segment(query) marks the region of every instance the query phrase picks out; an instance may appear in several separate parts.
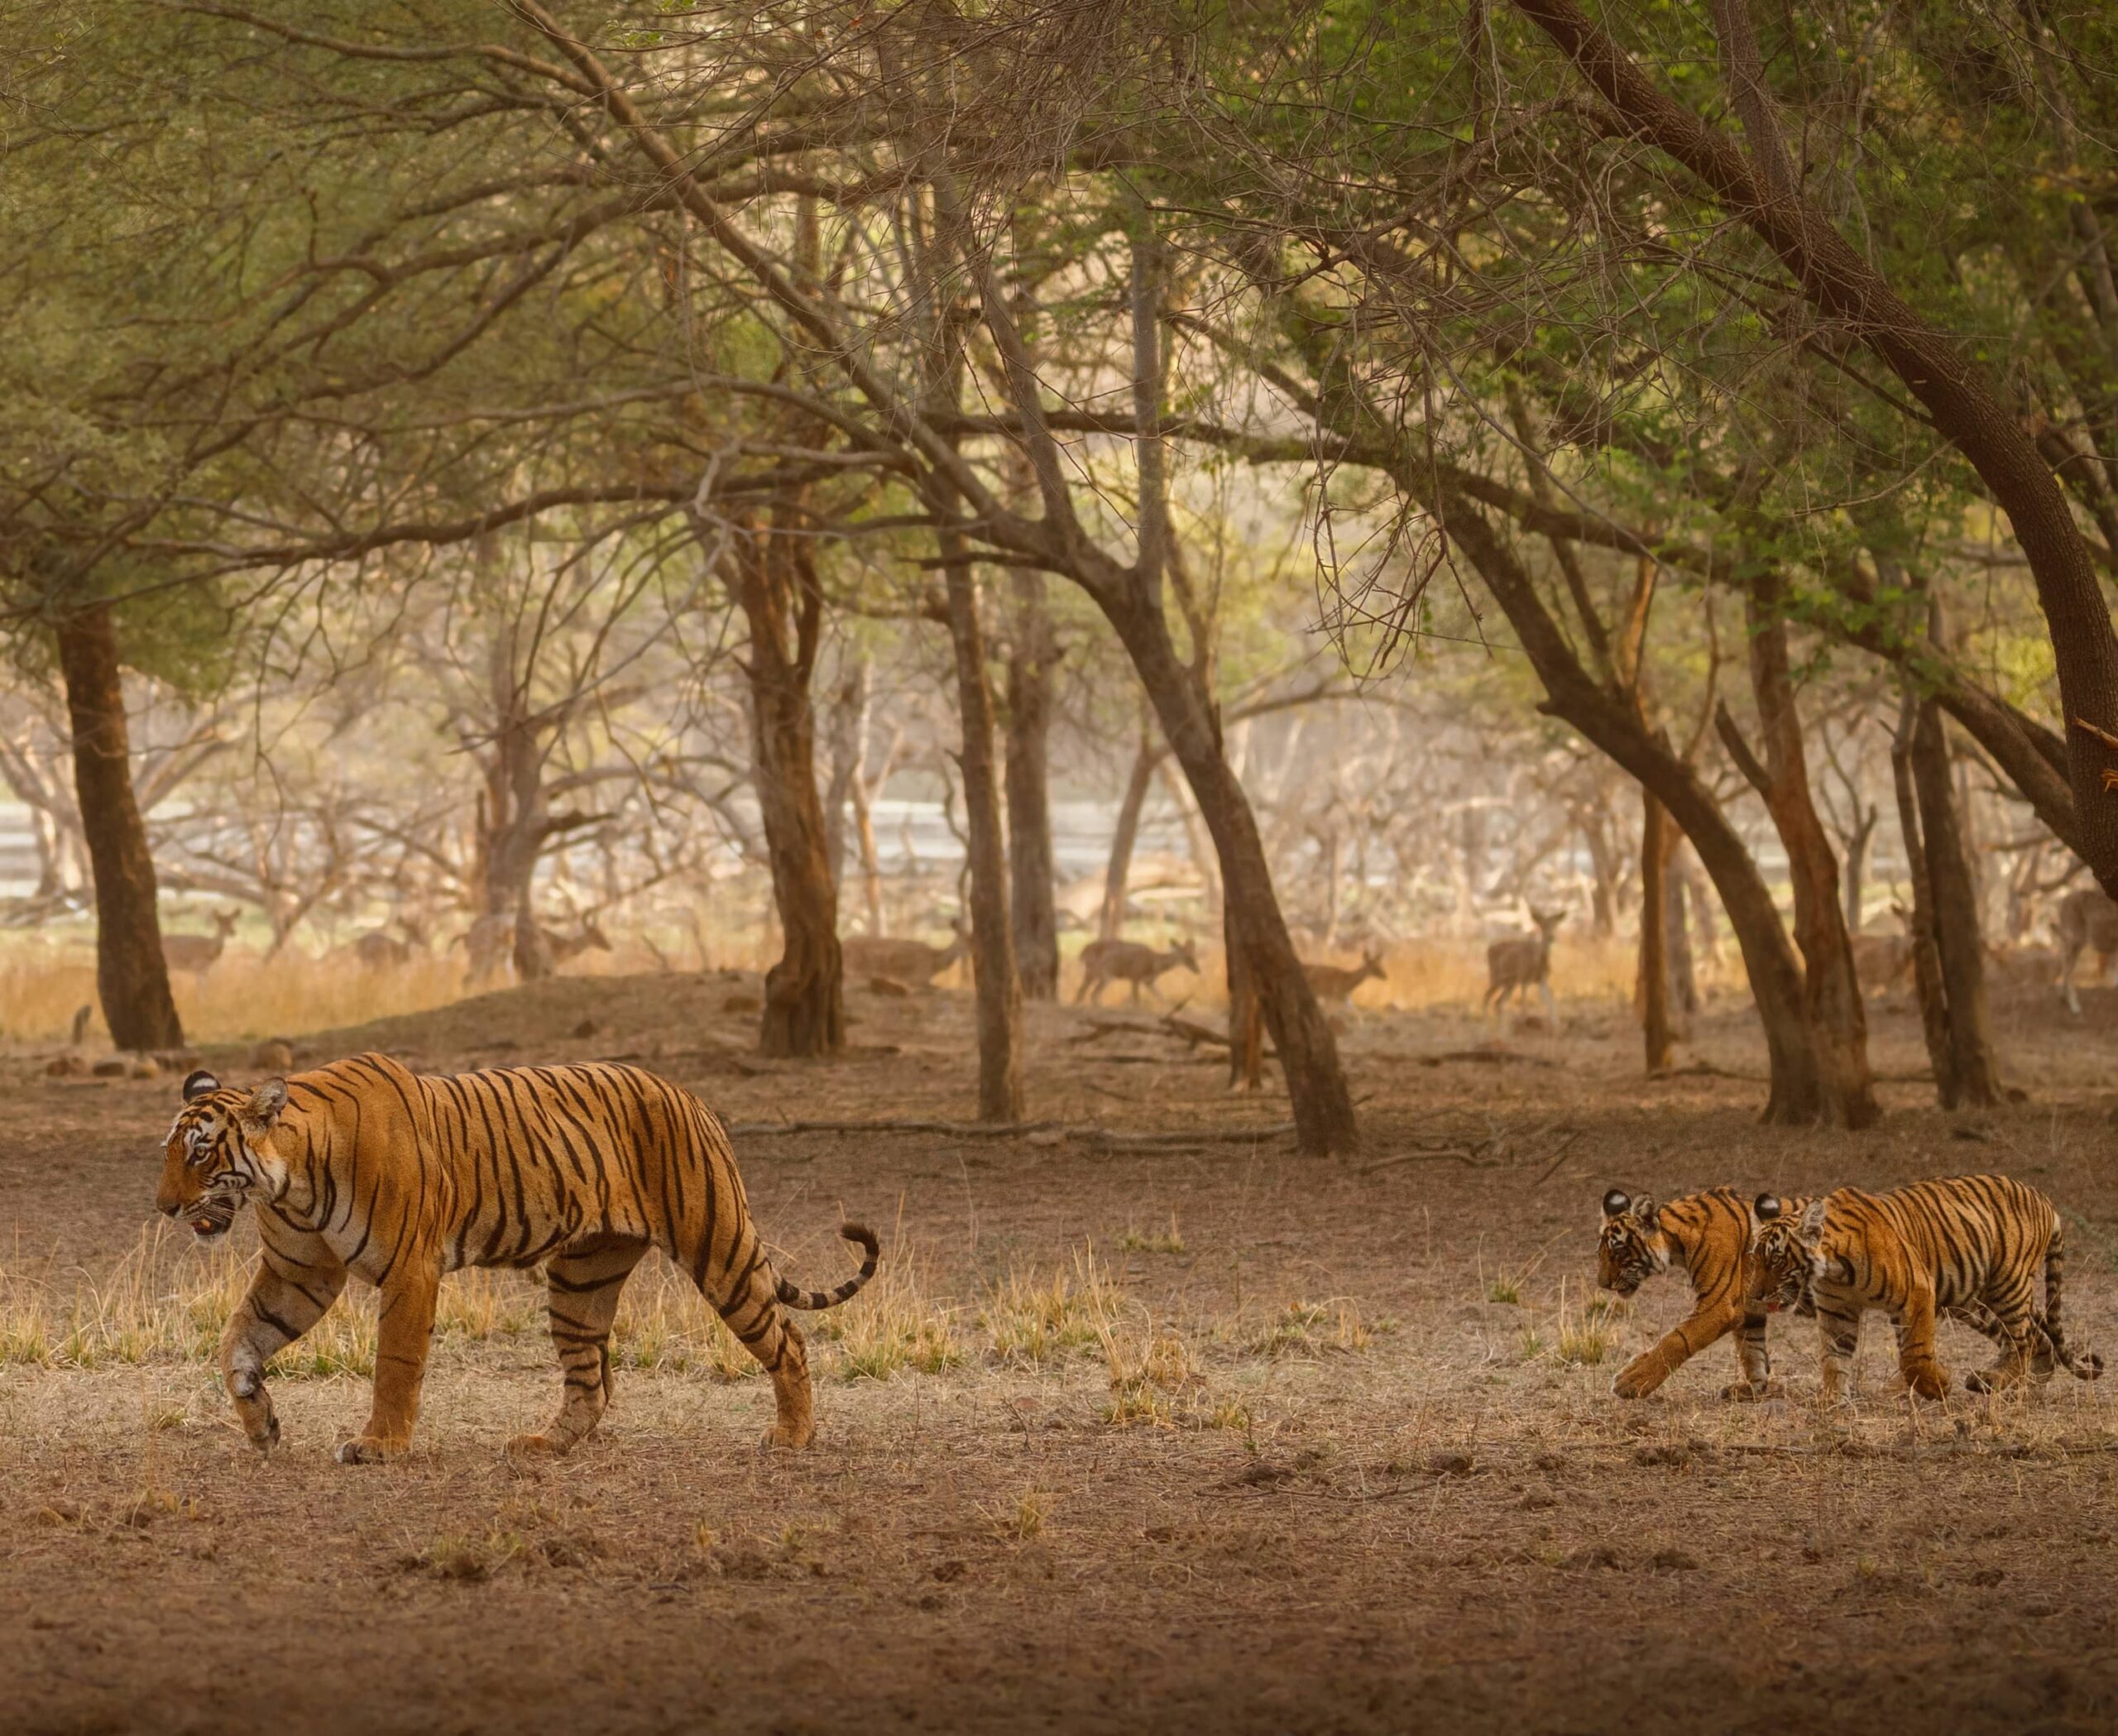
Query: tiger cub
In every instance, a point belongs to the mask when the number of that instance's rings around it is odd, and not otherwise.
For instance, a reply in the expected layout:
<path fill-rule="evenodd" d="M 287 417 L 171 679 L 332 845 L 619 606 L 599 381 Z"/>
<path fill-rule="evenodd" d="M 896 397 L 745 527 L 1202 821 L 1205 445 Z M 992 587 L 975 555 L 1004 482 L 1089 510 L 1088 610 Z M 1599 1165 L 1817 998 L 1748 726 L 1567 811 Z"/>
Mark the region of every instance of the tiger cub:
<path fill-rule="evenodd" d="M 1880 1195 L 1847 1187 L 1801 1206 L 1761 1194 L 1756 1203 L 1752 1296 L 1770 1311 L 1811 1296 L 1819 1322 L 1823 1397 L 1842 1400 L 1864 1311 L 1887 1312 L 1896 1330 L 1902 1384 L 1924 1398 L 1940 1399 L 1950 1383 L 1935 1354 L 1936 1316 L 1946 1314 L 1993 1340 L 2001 1353 L 1991 1369 L 1966 1376 L 1967 1389 L 1982 1392 L 2019 1384 L 2027 1373 L 2049 1379 L 2056 1362 L 2085 1380 L 2101 1374 L 2101 1359 L 2068 1345 L 2061 1321 L 2064 1232 L 2057 1210 L 2043 1193 L 2004 1176 L 1975 1175 L 1920 1182 Z M 2045 1306 L 2037 1307 L 2036 1284 L 2042 1267 Z"/>
<path fill-rule="evenodd" d="M 1748 1302 L 1746 1263 L 1754 1228 L 1749 1207 L 1732 1189 L 1719 1187 L 1680 1197 L 1665 1205 L 1613 1188 L 1604 1196 L 1598 1248 L 1598 1284 L 1622 1296 L 1631 1297 L 1650 1278 L 1676 1264 L 1689 1275 L 1694 1297 L 1694 1312 L 1617 1374 L 1611 1389 L 1620 1398 L 1641 1398 L 1652 1392 L 1689 1359 L 1739 1326 L 1737 1350 L 1742 1379 L 1723 1389 L 1723 1398 L 1753 1401 L 1778 1395 L 1780 1385 L 1771 1379 L 1764 1309 Z"/>

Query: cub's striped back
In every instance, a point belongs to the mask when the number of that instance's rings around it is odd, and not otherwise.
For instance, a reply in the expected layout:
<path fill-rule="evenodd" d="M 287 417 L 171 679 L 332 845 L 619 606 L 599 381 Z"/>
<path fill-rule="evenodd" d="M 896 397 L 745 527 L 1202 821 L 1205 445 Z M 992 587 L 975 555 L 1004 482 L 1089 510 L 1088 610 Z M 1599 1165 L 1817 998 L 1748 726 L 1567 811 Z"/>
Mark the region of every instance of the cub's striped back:
<path fill-rule="evenodd" d="M 1954 1317 L 1993 1340 L 2000 1353 L 1991 1369 L 1966 1377 L 1966 1388 L 1978 1391 L 2016 1384 L 2030 1374 L 2046 1378 L 2058 1364 L 2085 1379 L 2101 1373 L 2101 1358 L 2069 1347 L 2061 1321 L 2065 1251 L 2063 1225 L 2053 1201 L 2034 1188 L 2001 1175 L 1972 1175 L 1919 1182 L 1881 1195 L 1848 1187 L 1797 1210 L 1765 1195 L 1754 1203 L 1760 1225 L 1754 1242 L 1754 1295 L 1769 1304 L 1786 1305 L 1806 1292 L 1813 1295 L 1820 1328 L 1823 1388 L 1828 1398 L 1842 1398 L 1863 1312 L 1875 1308 L 1888 1313 L 1898 1327 L 1901 1376 L 1907 1388 L 1930 1399 L 1943 1397 L 1949 1382 L 1934 1353 L 1937 1316 Z M 2037 1280 L 2041 1269 L 2044 1283 L 2043 1307 L 2038 1306 Z"/>

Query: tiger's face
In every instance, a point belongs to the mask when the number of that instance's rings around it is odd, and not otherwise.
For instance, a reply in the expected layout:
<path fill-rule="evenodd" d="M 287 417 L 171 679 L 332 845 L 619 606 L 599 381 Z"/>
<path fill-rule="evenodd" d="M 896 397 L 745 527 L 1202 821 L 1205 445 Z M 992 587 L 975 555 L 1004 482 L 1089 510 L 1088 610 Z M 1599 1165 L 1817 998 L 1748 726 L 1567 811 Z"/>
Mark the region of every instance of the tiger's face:
<path fill-rule="evenodd" d="M 1598 1285 L 1623 1297 L 1632 1297 L 1648 1278 L 1668 1268 L 1669 1255 L 1666 1240 L 1659 1224 L 1657 1203 L 1650 1196 L 1632 1197 L 1615 1188 L 1603 1196 L 1602 1223 L 1598 1247 Z"/>
<path fill-rule="evenodd" d="M 1817 1198 L 1798 1217 L 1785 1213 L 1778 1197 L 1761 1193 L 1754 1203 L 1750 1288 L 1752 1300 L 1761 1302 L 1768 1313 L 1791 1308 L 1806 1313 L 1814 1312 L 1813 1286 L 1828 1264 L 1821 1247 L 1825 1201 Z"/>
<path fill-rule="evenodd" d="M 183 1086 L 183 1102 L 166 1139 L 156 1206 L 164 1215 L 184 1219 L 201 1242 L 215 1241 L 228 1231 L 237 1211 L 256 1187 L 275 1196 L 285 1185 L 285 1168 L 272 1149 L 270 1135 L 287 1098 L 285 1081 L 273 1078 L 252 1092 L 223 1087 L 211 1073 L 202 1070 L 188 1076 Z"/>

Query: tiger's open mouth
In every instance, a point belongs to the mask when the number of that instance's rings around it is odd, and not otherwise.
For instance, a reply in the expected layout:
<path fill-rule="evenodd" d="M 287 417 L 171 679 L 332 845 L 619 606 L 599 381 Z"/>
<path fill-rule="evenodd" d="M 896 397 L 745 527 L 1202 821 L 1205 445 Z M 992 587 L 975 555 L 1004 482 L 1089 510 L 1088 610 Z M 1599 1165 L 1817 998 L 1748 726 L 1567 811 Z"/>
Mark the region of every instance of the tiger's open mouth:
<path fill-rule="evenodd" d="M 191 1208 L 184 1215 L 198 1242 L 207 1242 L 215 1240 L 226 1235 L 231 1228 L 236 1208 L 235 1202 L 216 1200 L 204 1200 Z"/>

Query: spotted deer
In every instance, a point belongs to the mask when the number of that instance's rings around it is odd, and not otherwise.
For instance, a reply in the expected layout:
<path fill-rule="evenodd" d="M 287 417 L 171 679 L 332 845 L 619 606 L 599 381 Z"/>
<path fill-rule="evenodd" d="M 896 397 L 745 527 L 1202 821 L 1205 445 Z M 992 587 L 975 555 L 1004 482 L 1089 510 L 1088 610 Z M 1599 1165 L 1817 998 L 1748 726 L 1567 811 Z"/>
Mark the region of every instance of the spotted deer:
<path fill-rule="evenodd" d="M 966 929 L 959 919 L 951 944 L 940 948 L 912 938 L 869 936 L 851 936 L 841 940 L 841 953 L 846 971 L 859 976 L 884 979 L 921 987 L 929 985 L 933 977 L 969 952 L 970 938 Z"/>
<path fill-rule="evenodd" d="M 1910 933 L 1911 913 L 1900 904 L 1894 902 L 1889 907 L 1906 931 L 1896 935 L 1873 935 L 1858 933 L 1849 936 L 1849 947 L 1857 976 L 1866 993 L 1886 991 L 1896 984 L 1913 966 L 1914 951 Z"/>
<path fill-rule="evenodd" d="M 1320 1000 L 1349 1003 L 1352 993 L 1368 980 L 1385 981 L 1386 973 L 1379 950 L 1371 949 L 1364 953 L 1362 963 L 1357 969 L 1325 963 L 1304 963 L 1302 969 L 1313 992 Z"/>
<path fill-rule="evenodd" d="M 393 935 L 384 928 L 362 933 L 352 942 L 352 952 L 362 968 L 372 971 L 406 965 L 414 956 L 425 951 L 429 938 L 424 923 L 414 917 L 400 917 L 395 924 L 401 935 Z"/>
<path fill-rule="evenodd" d="M 1112 981 L 1124 981 L 1131 984 L 1131 1004 L 1138 1004 L 1143 985 L 1159 997 L 1156 982 L 1162 973 L 1181 967 L 1196 974 L 1200 966 L 1191 941 L 1181 938 L 1167 952 L 1159 952 L 1142 943 L 1115 940 L 1097 940 L 1086 946 L 1081 955 L 1084 974 L 1074 1004 L 1088 998 L 1099 1005 L 1103 988 Z"/>
<path fill-rule="evenodd" d="M 1555 1002 L 1549 981 L 1550 955 L 1555 928 L 1565 919 L 1565 911 L 1540 912 L 1533 908 L 1529 911 L 1536 930 L 1536 934 L 1493 942 L 1487 949 L 1489 981 L 1483 1009 L 1488 1014 L 1495 1014 L 1515 995 L 1520 1002 L 1524 992 L 1533 985 L 1541 991 L 1548 1019 L 1556 1024 Z"/>
<path fill-rule="evenodd" d="M 171 971 L 185 971 L 203 977 L 223 952 L 228 938 L 238 923 L 238 914 L 232 911 L 215 911 L 210 915 L 216 928 L 213 935 L 172 934 L 163 936 L 162 948 L 166 967 Z"/>
<path fill-rule="evenodd" d="M 2055 926 L 2059 956 L 2058 986 L 2068 1009 L 2077 1018 L 2082 1011 L 2074 981 L 2077 965 L 2082 951 L 2092 950 L 2098 956 L 2092 982 L 2100 985 L 2108 976 L 2113 954 L 2118 954 L 2118 904 L 2098 889 L 2082 888 L 2068 894 L 2059 904 Z"/>
<path fill-rule="evenodd" d="M 467 948 L 467 966 L 463 985 L 467 989 L 485 985 L 503 974 L 514 958 L 517 918 L 508 913 L 493 913 L 477 918 L 458 940 Z M 582 918 L 578 929 L 571 936 L 538 926 L 538 941 L 553 967 L 592 948 L 610 952 L 611 946 L 592 916 Z"/>

